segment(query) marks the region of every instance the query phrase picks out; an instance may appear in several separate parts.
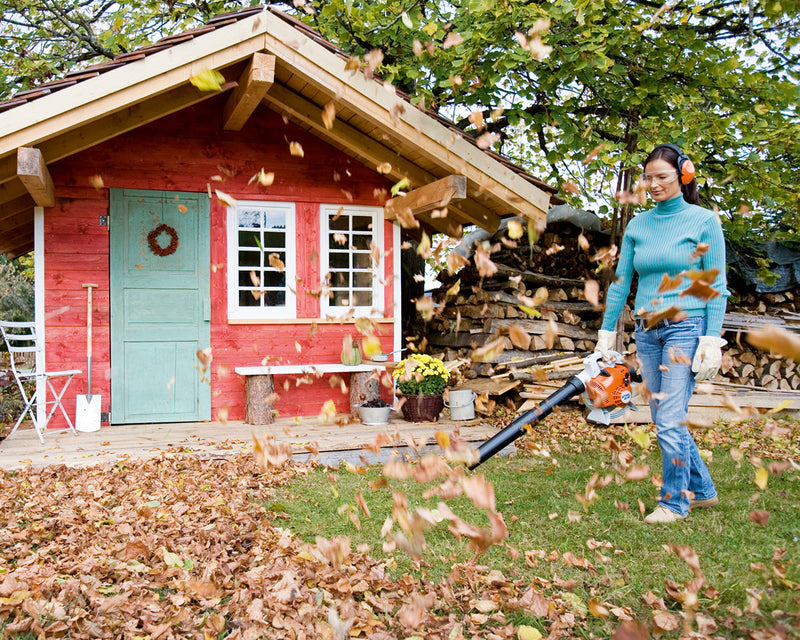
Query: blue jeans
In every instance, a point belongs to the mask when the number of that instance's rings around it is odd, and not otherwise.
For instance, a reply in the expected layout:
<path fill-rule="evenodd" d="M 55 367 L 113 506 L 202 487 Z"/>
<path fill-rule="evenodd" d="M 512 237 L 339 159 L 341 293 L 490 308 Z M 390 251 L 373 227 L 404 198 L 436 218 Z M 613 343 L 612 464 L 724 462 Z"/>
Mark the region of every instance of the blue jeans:
<path fill-rule="evenodd" d="M 646 330 L 641 322 L 637 322 L 635 336 L 638 357 L 642 366 L 641 374 L 646 382 L 648 391 L 654 395 L 649 402 L 652 418 L 657 428 L 657 438 L 662 454 L 662 485 L 659 504 L 681 515 L 688 514 L 690 498 L 701 500 L 713 498 L 717 493 L 709 472 L 688 429 L 686 422 L 689 401 L 694 389 L 695 381 L 691 368 L 691 363 L 698 345 L 699 337 L 705 335 L 706 317 L 689 317 L 678 323 L 667 323 L 657 328 Z"/>

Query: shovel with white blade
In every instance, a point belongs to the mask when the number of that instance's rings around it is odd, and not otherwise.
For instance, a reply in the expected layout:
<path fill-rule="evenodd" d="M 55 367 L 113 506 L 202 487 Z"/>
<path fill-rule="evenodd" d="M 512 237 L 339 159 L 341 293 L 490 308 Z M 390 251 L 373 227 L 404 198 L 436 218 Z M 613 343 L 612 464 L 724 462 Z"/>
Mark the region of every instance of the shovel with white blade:
<path fill-rule="evenodd" d="M 101 424 L 101 397 L 97 395 L 92 395 L 91 390 L 92 352 L 92 288 L 98 288 L 98 284 L 86 283 L 81 286 L 87 289 L 87 369 L 88 373 L 87 388 L 87 395 L 77 395 L 76 414 L 76 430 L 82 432 L 90 432 L 99 431 Z"/>

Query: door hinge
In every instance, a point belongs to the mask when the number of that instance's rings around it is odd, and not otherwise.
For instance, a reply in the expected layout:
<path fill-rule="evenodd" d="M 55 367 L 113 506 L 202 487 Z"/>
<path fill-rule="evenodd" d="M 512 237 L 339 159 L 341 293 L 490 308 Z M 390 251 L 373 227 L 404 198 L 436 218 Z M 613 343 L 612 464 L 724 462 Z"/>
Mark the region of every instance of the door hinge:
<path fill-rule="evenodd" d="M 106 423 L 110 424 L 110 412 L 101 412 L 100 419 L 101 417 L 101 423 Z"/>
<path fill-rule="evenodd" d="M 101 215 L 103 216 L 99 216 L 99 226 L 108 226 L 109 216 L 107 215 Z"/>

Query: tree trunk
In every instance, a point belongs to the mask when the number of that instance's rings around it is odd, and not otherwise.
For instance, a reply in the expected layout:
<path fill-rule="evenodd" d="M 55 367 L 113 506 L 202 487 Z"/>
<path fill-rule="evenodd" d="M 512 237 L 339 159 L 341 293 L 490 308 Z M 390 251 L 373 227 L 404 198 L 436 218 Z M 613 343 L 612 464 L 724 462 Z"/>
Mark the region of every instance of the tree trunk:
<path fill-rule="evenodd" d="M 274 385 L 272 375 L 247 375 L 245 382 L 246 408 L 246 416 L 245 420 L 248 424 L 259 425 L 270 424 L 274 422 L 273 400 L 274 394 Z"/>

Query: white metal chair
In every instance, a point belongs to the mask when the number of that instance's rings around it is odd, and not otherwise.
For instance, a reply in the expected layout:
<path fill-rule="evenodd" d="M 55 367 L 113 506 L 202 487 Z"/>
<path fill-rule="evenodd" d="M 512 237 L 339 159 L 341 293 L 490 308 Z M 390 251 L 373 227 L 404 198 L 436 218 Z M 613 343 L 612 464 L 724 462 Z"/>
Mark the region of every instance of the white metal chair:
<path fill-rule="evenodd" d="M 31 322 L 2 322 L 0 324 L 0 331 L 6 343 L 10 356 L 10 364 L 25 405 L 24 409 L 9 435 L 13 434 L 28 413 L 41 443 L 44 443 L 43 432 L 58 407 L 60 408 L 72 432 L 78 434 L 61 401 L 62 397 L 74 375 L 80 374 L 82 370 L 44 371 L 36 371 L 36 355 L 43 347 L 35 328 L 35 324 Z M 38 408 L 40 393 L 44 399 L 44 417 L 39 415 Z M 65 379 L 59 392 L 52 383 L 55 378 Z M 35 388 L 29 396 L 24 383 L 35 381 Z M 55 400 L 47 401 L 47 387 L 49 387 Z M 47 412 L 48 405 L 53 407 Z"/>

